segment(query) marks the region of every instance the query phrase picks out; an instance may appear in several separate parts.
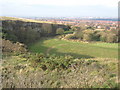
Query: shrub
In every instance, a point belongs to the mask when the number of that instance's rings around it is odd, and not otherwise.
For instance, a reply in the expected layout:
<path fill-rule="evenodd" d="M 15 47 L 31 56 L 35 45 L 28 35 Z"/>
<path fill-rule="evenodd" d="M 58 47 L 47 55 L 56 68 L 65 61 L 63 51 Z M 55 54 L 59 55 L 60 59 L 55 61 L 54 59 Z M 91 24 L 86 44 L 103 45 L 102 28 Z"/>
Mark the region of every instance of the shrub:
<path fill-rule="evenodd" d="M 115 34 L 110 33 L 108 34 L 107 35 L 106 42 L 113 43 L 118 42 L 117 37 Z"/>
<path fill-rule="evenodd" d="M 100 41 L 100 36 L 99 31 L 93 31 L 92 37 L 93 35 L 92 40 L 96 41 Z"/>
<path fill-rule="evenodd" d="M 102 32 L 100 35 L 100 41 L 111 43 L 117 43 L 118 41 L 118 39 L 117 35 L 111 32 Z"/>
<path fill-rule="evenodd" d="M 83 40 L 86 41 L 92 41 L 92 34 L 84 34 L 83 36 Z"/>
<path fill-rule="evenodd" d="M 56 34 L 63 34 L 64 32 L 65 31 L 61 28 L 59 28 L 56 30 Z"/>
<path fill-rule="evenodd" d="M 79 39 L 73 34 L 69 34 L 65 36 L 65 39 Z"/>
<path fill-rule="evenodd" d="M 77 33 L 76 31 L 74 35 L 81 40 L 83 39 L 83 32 L 81 31 L 77 31 Z"/>
<path fill-rule="evenodd" d="M 106 42 L 106 40 L 107 34 L 105 32 L 101 32 L 100 35 L 100 41 Z"/>
<path fill-rule="evenodd" d="M 85 41 L 101 41 L 111 43 L 115 43 L 119 42 L 118 39 L 119 41 L 118 33 L 114 33 L 113 32 L 113 31 L 100 31 L 90 30 L 91 29 L 87 30 L 89 29 L 82 31 L 83 30 L 79 30 L 74 33 L 75 34 L 70 34 L 65 37 L 67 39 L 79 39 Z M 114 31 L 114 32 L 117 32 L 118 31 Z"/>

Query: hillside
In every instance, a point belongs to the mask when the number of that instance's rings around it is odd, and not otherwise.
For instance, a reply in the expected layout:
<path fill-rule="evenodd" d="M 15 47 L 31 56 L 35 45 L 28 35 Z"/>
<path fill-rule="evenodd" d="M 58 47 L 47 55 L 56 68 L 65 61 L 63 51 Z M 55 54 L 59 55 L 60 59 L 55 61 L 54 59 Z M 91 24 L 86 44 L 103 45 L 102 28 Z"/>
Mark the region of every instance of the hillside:
<path fill-rule="evenodd" d="M 37 20 L 29 19 L 21 18 L 11 17 L 7 17 L 3 16 L 5 17 L 0 17 L 1 22 L 2 21 L 7 20 L 17 21 L 17 20 L 25 22 L 29 22 L 40 23 L 49 23 L 54 24 L 52 22 L 44 21 Z"/>
<path fill-rule="evenodd" d="M 62 28 L 66 30 L 67 30 L 71 27 L 65 25 L 59 24 L 54 24 L 46 23 L 39 21 L 41 22 L 34 21 L 36 20 L 32 20 L 22 19 L 16 18 L 4 17 L 6 18 L 2 18 L 2 32 L 6 34 L 4 35 L 6 39 L 16 42 L 16 41 L 20 41 L 19 42 L 27 44 L 38 40 L 39 39 L 44 36 L 55 36 L 56 34 L 57 27 L 58 28 Z"/>
<path fill-rule="evenodd" d="M 88 43 L 79 42 L 62 40 L 55 38 L 57 39 L 53 38 L 48 39 L 50 38 L 41 40 L 40 41 L 30 45 L 29 48 L 32 52 L 39 53 L 50 54 L 65 55 L 69 55 L 73 56 L 77 58 L 98 58 L 96 57 L 103 58 L 118 58 L 118 44 L 116 43 L 105 43 L 101 42 L 100 44 L 100 42 Z"/>
<path fill-rule="evenodd" d="M 24 20 L 16 18 L 6 17 L 5 17 L 1 19 L 2 23 L 2 25 L 0 29 L 1 31 L 2 39 L 3 43 L 1 47 L 3 52 L 2 59 L 2 64 L 0 67 L 2 70 L 2 74 L 1 76 L 2 80 L 3 88 L 112 88 L 117 89 L 118 87 L 118 60 L 117 62 L 118 54 L 118 43 L 93 42 L 82 42 L 84 41 L 77 42 L 73 39 L 70 39 L 66 40 L 58 37 L 66 36 L 65 32 L 67 31 L 69 32 L 71 28 L 72 27 L 60 24 L 56 24 L 44 22 L 24 19 Z M 85 34 L 88 35 L 90 34 Z"/>

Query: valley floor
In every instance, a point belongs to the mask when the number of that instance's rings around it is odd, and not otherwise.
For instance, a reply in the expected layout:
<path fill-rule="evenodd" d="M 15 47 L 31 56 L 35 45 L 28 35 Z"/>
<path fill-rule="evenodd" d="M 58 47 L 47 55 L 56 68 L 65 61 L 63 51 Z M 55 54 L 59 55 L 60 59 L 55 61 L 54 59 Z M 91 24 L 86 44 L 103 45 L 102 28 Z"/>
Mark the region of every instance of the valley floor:
<path fill-rule="evenodd" d="M 44 41 L 44 39 L 34 44 L 30 45 L 29 49 L 33 52 L 38 53 L 50 54 L 65 55 L 71 55 L 78 58 L 92 58 L 96 57 L 103 58 L 118 58 L 118 44 L 116 43 L 111 43 L 97 42 L 93 42 L 89 43 L 81 42 L 69 41 L 63 40 L 52 38 L 53 39 L 48 38 L 46 39 Z"/>

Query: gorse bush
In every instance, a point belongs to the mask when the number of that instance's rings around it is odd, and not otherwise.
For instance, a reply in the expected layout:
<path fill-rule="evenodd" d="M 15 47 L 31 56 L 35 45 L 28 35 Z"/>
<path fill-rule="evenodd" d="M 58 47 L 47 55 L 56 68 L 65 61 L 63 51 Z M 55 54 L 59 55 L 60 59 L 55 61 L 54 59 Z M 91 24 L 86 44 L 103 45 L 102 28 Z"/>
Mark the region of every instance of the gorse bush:
<path fill-rule="evenodd" d="M 118 33 L 117 33 L 114 31 L 115 32 L 111 31 L 97 31 L 88 29 L 86 30 L 79 30 L 74 33 L 75 34 L 66 35 L 66 37 L 64 38 L 69 39 L 77 39 L 85 41 L 101 41 L 111 43 L 117 43 L 118 41 Z"/>
<path fill-rule="evenodd" d="M 69 55 L 63 56 L 55 56 L 57 55 L 46 56 L 43 54 L 23 53 L 25 54 L 17 54 L 12 56 L 8 58 L 3 58 L 4 63 L 3 61 L 2 73 L 1 77 L 3 82 L 2 83 L 3 87 L 6 88 L 37 88 L 62 88 L 117 88 L 117 81 L 116 83 L 117 77 L 117 65 L 114 60 L 108 59 L 95 58 L 83 59 L 78 59 L 73 57 Z"/>
<path fill-rule="evenodd" d="M 100 34 L 100 41 L 106 42 L 107 34 L 108 33 L 103 32 L 101 33 Z"/>
<path fill-rule="evenodd" d="M 56 34 L 60 34 L 60 35 L 64 33 L 64 29 L 60 28 L 59 27 L 56 31 Z"/>
<path fill-rule="evenodd" d="M 74 34 L 75 37 L 81 40 L 83 39 L 83 35 L 82 31 L 76 31 Z"/>
<path fill-rule="evenodd" d="M 84 34 L 83 37 L 83 41 L 93 41 L 93 34 Z"/>
<path fill-rule="evenodd" d="M 27 54 L 29 55 L 24 54 L 20 56 L 23 58 L 26 58 L 30 60 L 28 61 L 30 61 L 32 66 L 35 67 L 39 67 L 43 70 L 52 70 L 57 69 L 61 70 L 64 69 L 68 69 L 71 65 L 75 63 L 74 60 L 74 58 L 73 57 L 68 55 L 66 56 L 60 56 L 52 55 L 48 56 L 50 55 L 46 56 L 43 54 L 33 54 L 35 55 L 31 54 Z"/>
<path fill-rule="evenodd" d="M 113 43 L 114 43 L 118 42 L 117 38 L 119 38 L 114 34 L 110 33 L 107 35 L 106 42 Z"/>
<path fill-rule="evenodd" d="M 65 39 L 79 39 L 73 34 L 69 34 L 65 36 Z"/>

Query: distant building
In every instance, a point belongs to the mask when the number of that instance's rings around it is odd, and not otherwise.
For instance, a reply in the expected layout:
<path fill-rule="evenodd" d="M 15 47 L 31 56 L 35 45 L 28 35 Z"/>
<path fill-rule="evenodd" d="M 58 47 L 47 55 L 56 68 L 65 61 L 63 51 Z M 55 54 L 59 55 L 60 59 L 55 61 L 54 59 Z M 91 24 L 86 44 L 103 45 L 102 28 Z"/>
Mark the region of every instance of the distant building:
<path fill-rule="evenodd" d="M 117 29 L 117 27 L 110 27 L 110 30 L 115 29 Z"/>
<path fill-rule="evenodd" d="M 101 26 L 97 26 L 98 29 L 101 29 Z"/>

